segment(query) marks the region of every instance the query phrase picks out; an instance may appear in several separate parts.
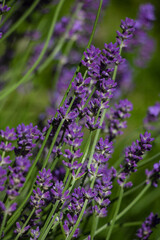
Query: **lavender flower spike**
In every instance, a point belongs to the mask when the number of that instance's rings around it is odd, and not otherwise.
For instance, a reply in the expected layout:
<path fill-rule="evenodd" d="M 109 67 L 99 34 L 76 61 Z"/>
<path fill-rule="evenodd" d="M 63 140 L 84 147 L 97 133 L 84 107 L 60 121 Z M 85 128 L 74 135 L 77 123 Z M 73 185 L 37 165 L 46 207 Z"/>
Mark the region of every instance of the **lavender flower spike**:
<path fill-rule="evenodd" d="M 136 236 L 139 237 L 137 238 L 141 240 L 145 240 L 149 239 L 149 237 L 152 233 L 152 231 L 153 233 L 152 228 L 155 228 L 158 223 L 159 225 L 160 221 L 160 217 L 159 219 L 158 214 L 155 214 L 155 215 L 152 213 L 150 213 L 150 214 L 146 219 L 142 225 L 140 229 L 138 229 Z"/>

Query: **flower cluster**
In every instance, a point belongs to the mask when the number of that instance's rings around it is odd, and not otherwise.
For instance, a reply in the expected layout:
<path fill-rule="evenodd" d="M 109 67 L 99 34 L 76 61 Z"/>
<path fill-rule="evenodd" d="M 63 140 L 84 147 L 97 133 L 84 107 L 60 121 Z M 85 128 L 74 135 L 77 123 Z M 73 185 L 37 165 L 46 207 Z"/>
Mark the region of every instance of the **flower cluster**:
<path fill-rule="evenodd" d="M 157 226 L 160 222 L 160 217 L 159 219 L 158 214 L 154 214 L 151 212 L 149 216 L 146 219 L 142 225 L 140 229 L 138 229 L 136 236 L 139 238 L 137 239 L 146 240 L 150 238 L 148 237 L 152 234 L 153 230 L 152 229 L 156 227 L 156 224 Z"/>
<path fill-rule="evenodd" d="M 124 100 L 120 100 L 118 104 L 115 104 L 115 109 L 113 108 L 110 109 L 109 113 L 106 114 L 108 121 L 106 132 L 108 133 L 110 141 L 114 139 L 117 135 L 120 135 L 124 133 L 120 130 L 127 127 L 127 125 L 126 121 L 124 121 L 125 119 L 130 117 L 130 113 L 128 112 L 132 111 L 133 107 L 131 102 L 126 99 Z"/>
<path fill-rule="evenodd" d="M 153 168 L 150 172 L 147 168 L 146 171 L 146 173 L 145 171 L 147 178 L 147 184 L 151 182 L 154 187 L 158 187 L 158 180 L 160 180 L 160 161 L 159 163 L 155 163 L 153 166 Z"/>
<path fill-rule="evenodd" d="M 135 141 L 137 142 L 133 142 L 131 146 L 130 146 L 125 149 L 125 159 L 123 164 L 121 165 L 120 166 L 122 170 L 121 171 L 118 177 L 118 183 L 121 184 L 123 183 L 127 176 L 129 176 L 131 172 L 133 172 L 137 171 L 136 167 L 138 162 L 144 158 L 142 157 L 145 153 L 146 151 L 150 151 L 152 147 L 152 146 L 151 142 L 155 139 L 153 138 L 151 138 L 151 134 L 147 132 L 144 135 L 140 134 L 140 141 L 138 140 Z"/>
<path fill-rule="evenodd" d="M 160 114 L 160 103 L 158 102 L 157 102 L 152 106 L 148 107 L 147 115 L 144 120 L 144 126 L 146 129 L 155 130 L 155 128 L 152 123 L 157 122 L 159 118 Z"/>

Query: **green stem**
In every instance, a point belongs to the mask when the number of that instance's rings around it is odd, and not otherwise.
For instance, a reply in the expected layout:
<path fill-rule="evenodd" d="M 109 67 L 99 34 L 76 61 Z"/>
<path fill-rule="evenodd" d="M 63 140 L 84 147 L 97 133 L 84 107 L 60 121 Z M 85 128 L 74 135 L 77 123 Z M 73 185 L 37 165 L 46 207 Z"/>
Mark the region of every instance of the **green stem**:
<path fill-rule="evenodd" d="M 117 215 L 119 211 L 122 199 L 124 188 L 123 190 L 123 186 L 119 186 L 122 188 L 120 190 L 118 202 L 117 201 L 115 212 L 113 218 L 111 222 L 111 224 L 109 228 L 108 234 L 107 235 L 106 240 L 109 240 L 114 226 L 116 219 Z"/>
<path fill-rule="evenodd" d="M 142 167 L 149 163 L 156 158 L 160 156 L 160 153 L 158 153 L 156 154 L 150 158 L 146 160 L 144 160 L 138 164 L 138 168 Z"/>
<path fill-rule="evenodd" d="M 45 168 L 48 162 L 50 156 L 53 150 L 53 148 L 57 139 L 59 133 L 63 124 L 66 119 L 66 117 L 70 110 L 75 100 L 75 95 L 74 95 L 70 104 L 63 119 L 61 121 L 55 134 L 50 147 L 46 158 L 42 167 L 42 169 Z"/>
<path fill-rule="evenodd" d="M 7 211 L 5 211 L 5 212 L 2 223 L 0 231 L 0 239 L 2 239 L 1 236 L 2 238 L 3 230 L 4 229 L 6 222 L 8 213 L 7 215 Z"/>
<path fill-rule="evenodd" d="M 53 17 L 52 21 L 48 34 L 45 44 L 37 60 L 24 76 L 16 83 L 11 86 L 7 89 L 1 92 L 0 99 L 1 100 L 8 95 L 28 79 L 32 73 L 36 68 L 42 59 L 48 47 L 49 43 L 54 31 L 55 25 L 59 15 L 61 9 L 65 0 L 60 0 L 55 13 Z"/>
<path fill-rule="evenodd" d="M 65 32 L 61 38 L 58 42 L 58 44 L 54 49 L 53 51 L 48 57 L 41 65 L 36 73 L 37 75 L 37 73 L 40 74 L 53 60 L 56 55 L 60 50 L 64 44 L 66 40 L 66 39 L 68 36 L 68 34 L 72 26 L 74 21 L 78 14 L 78 13 L 82 6 L 82 3 L 79 3 L 77 6 L 77 8 L 73 15 L 71 22 L 69 23 L 67 27 Z"/>
<path fill-rule="evenodd" d="M 137 221 L 133 222 L 129 222 L 116 224 L 115 223 L 114 228 L 130 227 L 134 226 L 138 226 L 142 225 L 142 221 Z M 105 229 L 100 230 L 102 229 L 100 227 L 96 233 L 97 236 L 98 234 L 99 233 L 104 230 Z M 86 240 L 89 238 L 84 237 L 79 240 Z M 109 226 L 109 225 L 110 224 L 106 225 Z"/>
<path fill-rule="evenodd" d="M 72 230 L 72 231 L 66 239 L 67 240 L 71 240 L 77 228 L 80 223 L 81 219 L 82 219 L 83 215 L 88 203 L 88 199 L 85 200 L 85 201 L 82 209 L 76 223 L 75 224 Z M 90 188 L 93 189 L 94 185 L 97 175 L 99 166 L 98 165 L 94 176 L 91 183 Z"/>
<path fill-rule="evenodd" d="M 136 198 L 124 209 L 121 213 L 117 215 L 116 220 L 116 221 L 120 219 L 125 213 L 126 215 L 126 212 L 130 210 L 140 199 L 146 192 L 149 188 L 151 185 L 152 184 L 147 184 L 149 185 L 146 185 Z M 106 227 L 110 226 L 109 225 L 108 223 L 104 225 L 95 232 L 95 235 L 97 235 L 102 231 L 106 229 Z"/>
<path fill-rule="evenodd" d="M 40 0 L 37 0 L 33 1 L 33 3 L 20 19 L 13 25 L 12 26 L 4 35 L 2 39 L 0 41 L 1 42 L 4 40 L 17 29 L 20 25 L 33 11 L 38 4 Z"/>
<path fill-rule="evenodd" d="M 116 222 L 118 220 L 127 212 L 135 205 L 146 192 L 149 188 L 151 186 L 151 182 L 150 184 L 147 184 L 142 190 L 139 194 L 126 208 L 116 217 Z"/>
<path fill-rule="evenodd" d="M 93 142 L 90 155 L 88 163 L 88 169 L 90 167 L 92 160 L 95 149 L 95 147 L 97 143 L 101 129 L 100 128 L 96 130 L 96 134 L 94 138 L 94 142 Z M 103 113 L 102 114 L 100 122 L 100 126 L 102 126 L 104 120 L 107 110 L 108 109 L 104 109 Z"/>
<path fill-rule="evenodd" d="M 33 208 L 30 214 L 24 224 L 22 228 L 20 233 L 19 233 L 15 239 L 16 240 L 18 240 L 21 235 L 22 234 L 24 229 L 27 225 L 28 223 L 35 211 L 35 208 Z"/>
<path fill-rule="evenodd" d="M 5 2 L 5 0 L 3 0 L 2 8 L 3 6 L 4 8 Z M 0 18 L 0 22 L 1 24 L 2 15 L 1 13 Z"/>
<path fill-rule="evenodd" d="M 33 189 L 32 187 L 31 189 L 27 196 L 19 207 L 14 213 L 10 219 L 8 220 L 7 225 L 4 232 L 6 233 L 11 227 L 21 214 L 21 212 L 23 208 L 27 202 L 29 197 L 31 196 Z M 12 202 L 11 203 L 12 205 Z"/>
<path fill-rule="evenodd" d="M 47 216 L 47 220 L 46 220 L 44 225 L 40 233 L 39 240 L 42 240 L 44 235 L 45 235 L 46 232 L 48 228 L 47 227 L 50 221 L 56 210 L 56 208 L 57 208 L 60 201 L 56 201 L 56 202 L 53 207 L 48 217 Z"/>
<path fill-rule="evenodd" d="M 95 232 L 97 228 L 99 220 L 99 219 L 94 212 L 92 219 L 92 223 L 91 234 L 91 240 L 95 239 L 94 238 Z"/>
<path fill-rule="evenodd" d="M 40 240 L 44 240 L 48 234 L 50 230 L 51 229 L 54 222 L 58 214 L 55 214 L 48 226 L 45 230 L 44 235 L 43 236 L 38 239 Z M 55 224 L 56 224 L 56 223 L 55 222 Z"/>

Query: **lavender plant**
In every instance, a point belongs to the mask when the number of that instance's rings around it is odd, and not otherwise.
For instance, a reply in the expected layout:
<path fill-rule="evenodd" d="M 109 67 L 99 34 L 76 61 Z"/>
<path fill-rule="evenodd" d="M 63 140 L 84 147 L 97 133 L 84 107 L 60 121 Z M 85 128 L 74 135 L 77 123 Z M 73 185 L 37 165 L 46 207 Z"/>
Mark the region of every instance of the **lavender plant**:
<path fill-rule="evenodd" d="M 110 239 L 118 238 L 115 232 L 116 227 L 120 226 L 122 230 L 126 227 L 142 226 L 138 230 L 134 229 L 132 239 L 149 239 L 156 225 L 160 223 L 160 218 L 151 212 L 143 224 L 144 217 L 135 222 L 129 212 L 134 206 L 138 206 L 141 199 L 146 193 L 154 187 L 158 188 L 158 182 L 160 178 L 160 163 L 155 163 L 152 170 L 143 170 L 143 181 L 139 184 L 135 181 L 137 174 L 149 162 L 153 160 L 154 156 L 150 159 L 143 160 L 152 150 L 154 139 L 148 131 L 140 134 L 139 138 L 132 143 L 125 146 L 122 160 L 113 162 L 116 149 L 116 144 L 127 126 L 127 119 L 130 118 L 133 105 L 127 98 L 117 101 L 117 93 L 120 88 L 119 78 L 130 78 L 127 67 L 129 63 L 123 56 L 123 50 L 131 51 L 131 49 L 139 48 L 137 63 L 144 57 L 144 46 L 140 39 L 142 37 L 147 46 L 147 32 L 152 27 L 152 23 L 155 19 L 154 8 L 151 4 L 141 5 L 137 21 L 129 18 L 122 20 L 120 26 L 121 30 L 117 32 L 115 43 L 105 43 L 102 50 L 92 44 L 93 39 L 102 8 L 107 7 L 108 1 L 92 1 L 88 0 L 77 1 L 72 8 L 70 17 L 63 17 L 57 22 L 58 16 L 65 1 L 54 2 L 56 8 L 48 34 L 45 42 L 37 44 L 28 64 L 26 65 L 28 70 L 18 82 L 10 83 L 6 89 L 2 90 L 0 100 L 6 97 L 19 86 L 43 71 L 54 59 L 54 69 L 56 86 L 53 92 L 57 91 L 53 99 L 53 103 L 48 108 L 50 118 L 45 121 L 49 114 L 41 115 L 38 125 L 21 123 L 15 129 L 7 126 L 5 130 L 0 130 L 0 218 L 1 222 L 0 231 L 0 239 L 30 239 L 34 240 L 57 239 Z M 158 102 L 155 106 L 149 108 L 148 115 L 145 120 L 145 124 L 158 120 L 159 112 Z M 39 1 L 35 1 L 30 7 L 21 21 L 32 12 L 34 8 L 40 9 Z M 39 34 L 30 32 L 25 34 L 39 40 Z M 6 5 L 1 7 L 1 14 L 10 10 Z M 126 205 L 125 196 L 131 196 L 131 201 Z M 80 56 L 85 44 L 86 48 L 80 61 Z M 80 46 L 76 54 L 76 44 Z M 8 31 L 8 37 L 13 30 Z M 75 71 L 75 66 L 80 62 Z M 118 221 L 122 218 L 122 222 Z M 104 230 L 104 234 L 100 234 Z"/>

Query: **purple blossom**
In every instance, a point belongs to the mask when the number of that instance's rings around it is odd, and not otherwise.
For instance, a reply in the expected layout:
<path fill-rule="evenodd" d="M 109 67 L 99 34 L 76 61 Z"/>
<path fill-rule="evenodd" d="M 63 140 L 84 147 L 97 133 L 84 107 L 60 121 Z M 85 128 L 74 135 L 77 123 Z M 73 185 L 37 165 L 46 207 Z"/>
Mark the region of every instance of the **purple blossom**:
<path fill-rule="evenodd" d="M 150 172 L 147 168 L 145 172 L 147 177 L 147 181 L 146 179 L 147 185 L 150 181 L 154 187 L 158 187 L 158 180 L 160 180 L 160 160 L 159 163 L 155 163 L 153 166 L 153 168 Z"/>
<path fill-rule="evenodd" d="M 83 153 L 80 153 L 80 149 L 76 150 L 77 151 L 72 152 L 68 149 L 66 149 L 65 152 L 64 157 L 67 158 L 71 163 L 74 159 L 79 158 L 83 155 Z"/>
<path fill-rule="evenodd" d="M 40 237 L 39 227 L 35 228 L 37 229 L 31 229 L 31 234 L 32 238 L 31 236 L 30 240 L 34 240 L 38 239 L 39 235 Z"/>
<path fill-rule="evenodd" d="M 4 5 L 0 4 L 0 15 L 1 15 L 6 12 L 8 12 L 11 8 L 6 5 L 2 6 Z"/>
<path fill-rule="evenodd" d="M 114 45 L 112 42 L 108 44 L 103 45 L 106 47 L 102 50 L 103 55 L 101 55 L 101 60 L 104 65 L 110 65 L 110 64 L 112 65 L 113 63 L 117 65 L 118 65 L 123 62 L 123 60 L 119 53 L 119 49 L 120 50 L 117 44 L 118 43 L 114 43 Z"/>
<path fill-rule="evenodd" d="M 13 151 L 12 150 L 16 147 L 12 146 L 12 143 L 4 143 L 3 140 L 0 144 L 0 150 L 7 152 Z"/>
<path fill-rule="evenodd" d="M 146 129 L 149 129 L 154 130 L 155 128 L 152 124 L 152 123 L 157 122 L 160 115 L 160 103 L 158 102 L 156 102 L 155 105 L 148 107 L 147 115 L 144 120 L 144 125 Z"/>
<path fill-rule="evenodd" d="M 81 98 L 84 98 L 86 95 L 88 91 L 88 85 L 90 84 L 91 80 L 90 76 L 89 78 L 83 79 L 82 75 L 80 74 L 82 73 L 78 73 L 74 81 L 73 83 L 72 81 L 72 87 L 74 91 L 75 95 L 76 95 Z"/>
<path fill-rule="evenodd" d="M 9 179 L 9 181 L 7 189 L 7 193 L 10 199 L 13 199 L 20 194 L 19 193 L 20 188 L 22 188 L 25 181 L 25 175 L 28 171 L 31 165 L 30 162 L 30 160 L 26 157 L 18 156 L 20 157 L 16 157 L 15 162 L 15 166 L 13 167 L 9 166 L 8 168 L 10 172 Z"/>
<path fill-rule="evenodd" d="M 5 131 L 1 130 L 0 133 L 1 137 L 5 139 L 7 141 L 13 141 L 17 139 L 16 135 L 15 130 L 14 128 L 10 129 L 9 130 L 9 126 L 8 128 L 7 126 Z"/>
<path fill-rule="evenodd" d="M 143 156 L 146 151 L 150 151 L 152 147 L 152 146 L 151 142 L 155 139 L 153 138 L 151 138 L 151 134 L 147 132 L 146 131 L 144 135 L 140 134 L 140 141 L 138 140 L 135 141 L 137 142 L 133 142 L 131 146 L 126 148 L 125 151 L 125 159 L 123 164 L 119 166 L 123 169 L 118 177 L 119 178 L 118 181 L 119 184 L 123 183 L 124 179 L 132 172 L 136 172 L 137 163 L 144 158 L 143 157 Z"/>
<path fill-rule="evenodd" d="M 0 166 L 7 165 L 11 163 L 13 161 L 10 160 L 10 156 L 4 157 L 2 158 L 1 154 L 0 156 Z"/>
<path fill-rule="evenodd" d="M 47 189 L 48 191 L 48 187 L 49 188 L 54 184 L 50 181 L 52 181 L 53 177 L 51 173 L 51 170 L 49 169 L 47 170 L 44 168 L 41 173 L 39 170 L 39 175 L 41 176 L 37 176 L 36 184 L 40 187 L 46 191 Z"/>
<path fill-rule="evenodd" d="M 68 196 L 69 191 L 68 190 L 64 192 L 63 191 L 64 188 L 63 183 L 62 181 L 56 181 L 54 185 L 52 186 L 51 191 L 52 196 L 53 200 L 61 200 L 59 201 L 63 202 L 69 198 L 69 194 Z"/>
<path fill-rule="evenodd" d="M 128 112 L 132 111 L 133 107 L 131 101 L 130 103 L 127 99 L 123 100 L 120 100 L 118 104 L 115 104 L 115 108 L 111 108 L 109 113 L 106 114 L 108 121 L 108 128 L 107 133 L 108 131 L 110 141 L 114 139 L 117 136 L 123 134 L 123 131 L 120 130 L 127 127 L 126 121 L 123 120 L 130 117 L 130 113 Z"/>
<path fill-rule="evenodd" d="M 1 201 L 0 202 L 0 208 L 2 212 L 6 212 L 8 214 L 6 215 L 10 215 L 16 210 L 17 204 L 18 203 L 15 203 L 11 204 L 6 210 L 5 204 Z"/>
<path fill-rule="evenodd" d="M 23 230 L 23 232 L 19 222 L 16 222 L 16 227 L 17 227 L 15 231 L 14 229 L 14 233 L 18 234 L 21 233 L 22 234 L 26 232 L 30 229 L 30 225 L 27 225 Z"/>
<path fill-rule="evenodd" d="M 120 26 L 122 30 L 122 32 L 121 34 L 118 30 L 117 33 L 117 40 L 119 45 L 121 44 L 121 40 L 122 41 L 126 43 L 126 39 L 127 40 L 132 38 L 135 31 L 135 26 L 136 22 L 133 19 L 127 18 L 125 20 L 121 20 L 121 24 Z"/>
<path fill-rule="evenodd" d="M 42 134 L 36 125 L 35 128 L 31 122 L 30 124 L 26 126 L 23 124 L 18 125 L 17 129 L 16 127 L 16 132 L 18 140 L 17 142 L 18 146 L 15 150 L 15 151 L 17 155 L 28 156 L 26 155 L 31 156 L 31 151 L 36 145 L 35 141 L 39 140 L 39 139 L 43 140 L 44 139 Z"/>
<path fill-rule="evenodd" d="M 3 186 L 5 182 L 7 179 L 6 174 L 7 176 L 7 171 L 0 166 L 0 192 L 4 190 L 6 188 Z"/>
<path fill-rule="evenodd" d="M 145 240 L 149 239 L 149 237 L 152 233 L 153 232 L 152 229 L 156 227 L 156 225 L 160 223 L 160 217 L 159 219 L 158 214 L 155 214 L 155 215 L 151 212 L 149 216 L 146 219 L 142 225 L 140 229 L 138 229 L 136 236 L 139 238 L 137 239 Z"/>
<path fill-rule="evenodd" d="M 36 188 L 38 189 L 34 190 L 33 191 L 34 196 L 33 194 L 30 199 L 30 203 L 32 206 L 36 208 L 36 212 L 35 210 L 36 215 L 39 215 L 42 210 L 42 206 L 43 208 L 46 204 L 46 201 L 49 200 L 50 196 L 49 191 L 43 192 L 39 189 L 41 188 Z"/>

